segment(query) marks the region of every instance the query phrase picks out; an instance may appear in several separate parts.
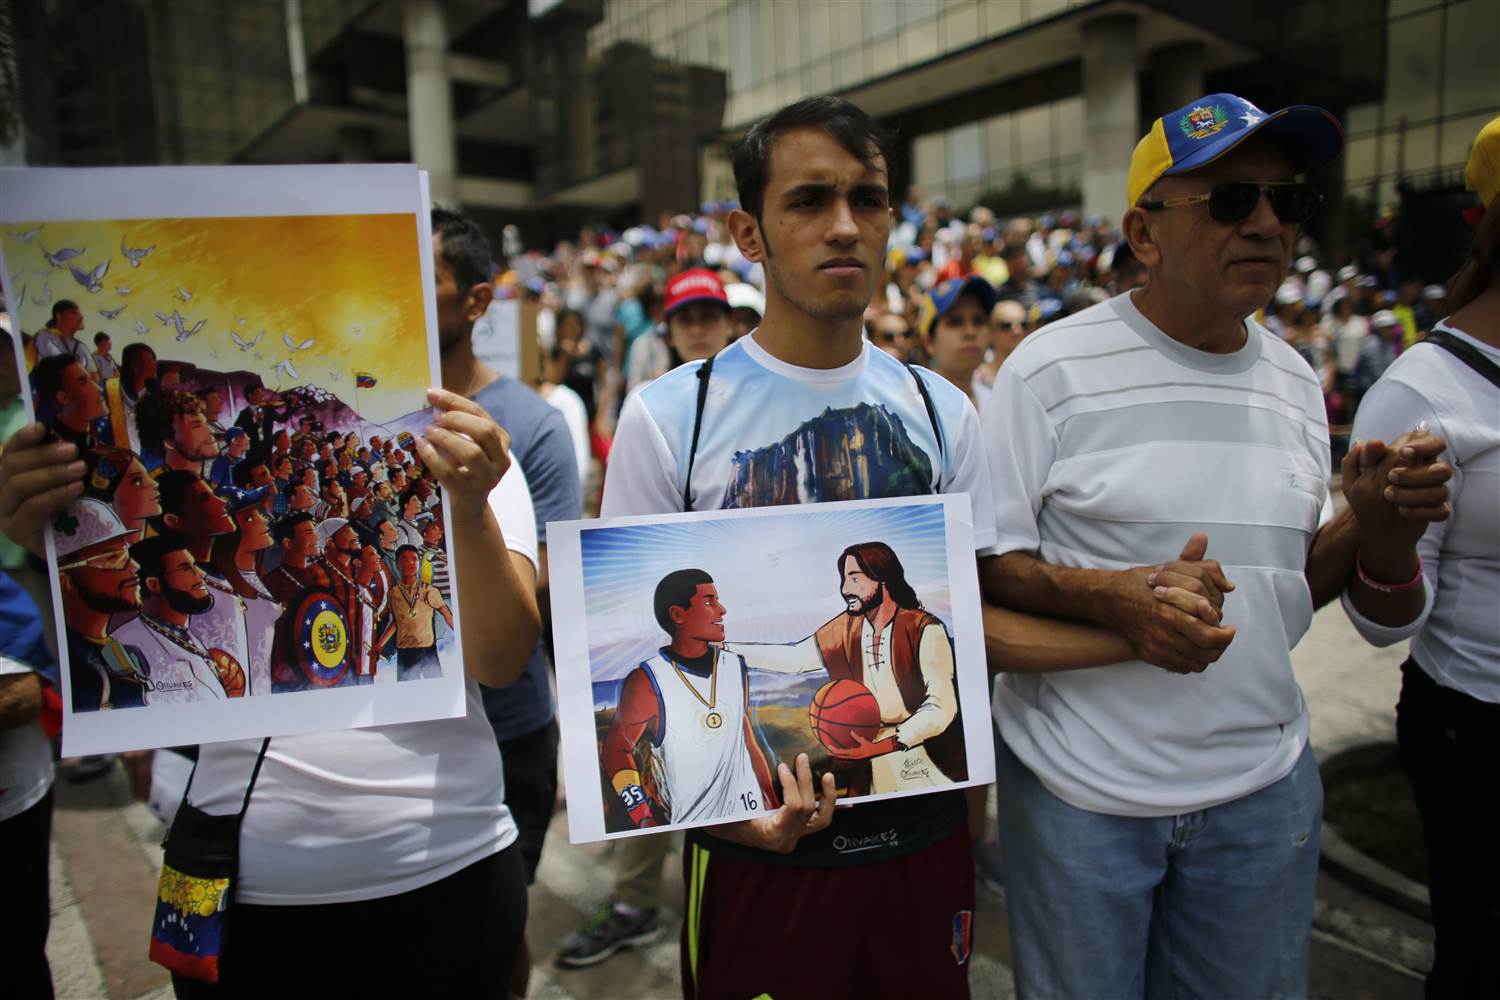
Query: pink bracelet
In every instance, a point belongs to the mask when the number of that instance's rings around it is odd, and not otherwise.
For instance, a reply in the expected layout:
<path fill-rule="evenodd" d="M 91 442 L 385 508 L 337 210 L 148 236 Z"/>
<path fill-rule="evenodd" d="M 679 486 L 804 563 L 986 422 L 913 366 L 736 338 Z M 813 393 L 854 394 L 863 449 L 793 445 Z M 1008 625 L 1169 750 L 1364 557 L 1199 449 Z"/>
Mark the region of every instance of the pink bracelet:
<path fill-rule="evenodd" d="M 1391 584 L 1378 581 L 1368 574 L 1358 557 L 1356 557 L 1356 570 L 1359 580 L 1370 588 L 1383 593 L 1391 594 L 1408 592 L 1420 588 L 1423 583 L 1423 564 L 1419 554 L 1418 563 L 1415 574 L 1411 580 L 1398 584 Z"/>

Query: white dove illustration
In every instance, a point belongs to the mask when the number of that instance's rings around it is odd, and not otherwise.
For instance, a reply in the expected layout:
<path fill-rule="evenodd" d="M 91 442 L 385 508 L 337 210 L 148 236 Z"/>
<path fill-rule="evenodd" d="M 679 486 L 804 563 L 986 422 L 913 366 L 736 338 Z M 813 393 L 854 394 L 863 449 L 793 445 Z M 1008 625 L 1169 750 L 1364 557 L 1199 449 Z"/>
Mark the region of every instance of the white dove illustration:
<path fill-rule="evenodd" d="M 299 343 L 294 342 L 287 334 L 283 333 L 281 337 L 286 347 L 294 353 L 311 347 L 314 343 L 314 338 L 309 338 Z"/>
<path fill-rule="evenodd" d="M 122 235 L 120 246 L 122 254 L 127 258 L 132 268 L 138 268 L 142 259 L 156 249 L 155 244 L 140 248 L 128 248 Z"/>
<path fill-rule="evenodd" d="M 53 296 L 52 291 L 48 285 L 44 284 L 42 296 L 32 295 L 32 300 L 35 305 L 42 306 L 46 306 L 51 304 Z"/>
<path fill-rule="evenodd" d="M 124 296 L 131 294 L 133 291 L 133 287 L 123 286 L 116 286 L 115 290 L 117 294 Z"/>
<path fill-rule="evenodd" d="M 149 334 L 150 330 L 146 323 L 140 320 L 136 320 L 134 323 L 134 327 L 138 334 L 144 336 Z"/>
<path fill-rule="evenodd" d="M 7 231 L 7 234 L 13 239 L 19 242 L 25 243 L 29 243 L 36 234 L 44 226 L 38 225 L 31 229 L 24 231 Z"/>
<path fill-rule="evenodd" d="M 191 293 L 179 286 L 177 292 L 178 297 L 185 303 L 189 301 L 193 298 L 193 293 Z"/>
<path fill-rule="evenodd" d="M 286 359 L 279 362 L 274 366 L 274 370 L 283 378 L 289 379 L 294 381 L 300 378 L 295 367 L 290 359 Z"/>
<path fill-rule="evenodd" d="M 241 337 L 236 331 L 231 329 L 229 332 L 232 339 L 241 351 L 247 351 L 256 346 L 265 334 L 264 329 L 252 339 L 248 341 Z"/>
<path fill-rule="evenodd" d="M 47 251 L 44 244 L 41 247 L 43 255 L 54 268 L 63 268 L 68 261 L 85 253 L 87 248 L 80 249 L 64 248 L 54 253 Z"/>
<path fill-rule="evenodd" d="M 88 291 L 97 292 L 102 289 L 102 280 L 109 268 L 110 262 L 108 259 L 91 271 L 87 271 L 74 265 L 69 265 L 69 269 L 74 279 Z"/>
<path fill-rule="evenodd" d="M 190 327 L 186 326 L 186 319 L 175 309 L 171 319 L 177 331 L 176 340 L 183 341 L 200 332 L 206 323 L 206 319 L 202 319 Z"/>
<path fill-rule="evenodd" d="M 154 314 L 159 321 L 164 325 L 172 325 L 172 318 L 161 311 L 157 310 Z"/>
<path fill-rule="evenodd" d="M 128 304 L 121 304 L 118 308 L 111 310 L 100 309 L 99 313 L 103 318 L 111 320 L 117 317 L 128 308 Z"/>

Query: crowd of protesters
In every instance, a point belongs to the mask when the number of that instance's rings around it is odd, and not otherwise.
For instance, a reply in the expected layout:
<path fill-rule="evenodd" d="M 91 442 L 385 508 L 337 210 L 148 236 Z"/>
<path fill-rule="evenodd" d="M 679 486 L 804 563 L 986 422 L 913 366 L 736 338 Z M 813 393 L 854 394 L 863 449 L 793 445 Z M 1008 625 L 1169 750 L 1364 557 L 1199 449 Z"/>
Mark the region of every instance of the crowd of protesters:
<path fill-rule="evenodd" d="M 969 495 L 992 671 L 1013 963 L 1021 995 L 1296 995 L 1305 992 L 1322 794 L 1289 653 L 1318 607 L 1337 598 L 1371 643 L 1416 637 L 1406 674 L 1404 739 L 1433 856 L 1453 852 L 1434 890 L 1442 970 L 1429 985 L 1455 992 L 1494 977 L 1476 961 L 1486 928 L 1483 830 L 1493 832 L 1494 621 L 1457 582 L 1476 573 L 1494 599 L 1494 427 L 1484 423 L 1479 380 L 1452 402 L 1425 336 L 1455 356 L 1493 353 L 1497 302 L 1497 220 L 1486 222 L 1446 323 L 1448 289 L 1403 279 L 1388 257 L 1340 265 L 1298 233 L 1318 199 L 1296 176 L 1334 160 L 1344 137 L 1329 113 L 1305 106 L 1268 116 L 1234 95 L 1209 95 L 1245 112 L 1229 121 L 1191 105 L 1142 140 L 1131 166 L 1124 232 L 1071 212 L 1007 219 L 919 194 L 888 201 L 889 135 L 855 106 L 833 97 L 797 102 L 753 127 L 735 155 L 740 201 L 528 252 L 510 229 L 500 267 L 473 222 L 436 210 L 434 255 L 444 386 L 428 395 L 441 414 L 423 437 L 391 444 L 303 426 L 280 440 L 291 411 L 260 386 L 235 427 L 214 427 L 217 405 L 185 372 L 85 338 L 70 311 L 23 344 L 50 422 L 15 429 L 0 456 L 0 525 L 36 554 L 44 520 L 96 484 L 104 433 L 120 465 L 68 572 L 164 581 L 174 555 L 201 605 L 214 532 L 259 538 L 269 517 L 294 568 L 321 555 L 362 594 L 381 573 L 385 531 L 364 539 L 347 477 L 377 510 L 376 465 L 411 482 L 380 522 L 412 536 L 386 574 L 404 584 L 430 580 L 422 482 L 437 482 L 453 501 L 456 587 L 479 590 L 504 614 L 464 621 L 467 715 L 454 720 L 204 748 L 187 806 L 232 814 L 263 759 L 267 774 L 244 818 L 236 948 L 259 955 L 338 926 L 363 941 L 395 925 L 380 949 L 236 963 L 218 988 L 174 974 L 179 996 L 259 996 L 277 992 L 523 994 L 526 988 L 525 895 L 556 798 L 556 727 L 545 662 L 546 524 L 589 509 L 610 517 L 784 501 L 743 493 L 730 476 L 731 456 L 828 409 L 877 403 L 897 416 L 927 470 L 845 497 L 813 469 L 815 499 L 867 499 L 927 492 Z M 685 995 L 966 995 L 974 910 L 973 801 L 954 791 L 833 810 L 835 784 L 803 755 L 776 768 L 782 808 L 769 816 L 688 833 L 682 969 Z M 531 391 L 475 359 L 470 331 L 495 296 L 533 298 L 542 364 Z M 620 895 L 563 945 L 558 964 L 586 965 L 655 936 L 654 898 L 633 904 Z M 32 665 L 48 657 L 33 629 L 3 648 L 0 723 L 34 723 Z M 45 888 L 36 877 L 13 893 L 27 913 L 27 991 L 50 994 L 35 929 L 45 932 Z M 20 824 L 0 828 L 35 857 L 48 832 L 50 760 Z M 1356 419 L 1382 436 L 1349 443 L 1339 466 L 1348 509 L 1331 513 L 1329 438 Z M 284 604 L 248 544 L 225 558 L 219 575 Z M 1462 730 L 1471 742 L 1459 784 L 1433 760 L 1432 734 Z M 1495 211 L 1500 127 L 1474 187 Z M 212 677 L 226 696 L 255 695 L 256 680 L 219 663 Z M 1477 471 L 1481 525 L 1460 518 L 1465 463 Z M 1438 818 L 1465 787 L 1479 792 L 1471 823 Z M 175 479 L 125 490 L 150 455 Z M 659 870 L 666 840 L 658 835 L 638 863 Z M 283 454 L 313 472 L 282 485 Z M 175 480 L 209 512 L 189 517 Z M 814 939 L 858 961 L 808 952 Z M 303 549 L 294 532 L 321 519 Z"/>

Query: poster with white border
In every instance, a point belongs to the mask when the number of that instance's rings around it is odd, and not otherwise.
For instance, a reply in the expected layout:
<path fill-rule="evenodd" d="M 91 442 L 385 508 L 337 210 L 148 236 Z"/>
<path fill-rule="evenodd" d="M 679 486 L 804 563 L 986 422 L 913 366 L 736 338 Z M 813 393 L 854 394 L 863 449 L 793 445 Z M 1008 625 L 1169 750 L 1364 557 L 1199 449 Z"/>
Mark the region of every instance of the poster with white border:
<path fill-rule="evenodd" d="M 432 421 L 424 390 L 441 384 L 427 179 L 414 165 L 332 165 L 0 170 L 0 270 L 28 407 L 62 440 L 78 445 L 85 468 L 83 496 L 49 526 L 46 544 L 62 663 L 63 753 L 80 755 L 451 718 L 466 711 L 446 496 L 422 466 L 414 442 Z"/>
<path fill-rule="evenodd" d="M 570 837 L 576 843 L 759 817 L 780 806 L 776 765 L 807 752 L 815 772 L 834 771 L 841 803 L 928 793 L 993 781 L 994 766 L 981 612 L 968 496 L 959 494 L 551 523 L 548 531 L 557 677 Z"/>

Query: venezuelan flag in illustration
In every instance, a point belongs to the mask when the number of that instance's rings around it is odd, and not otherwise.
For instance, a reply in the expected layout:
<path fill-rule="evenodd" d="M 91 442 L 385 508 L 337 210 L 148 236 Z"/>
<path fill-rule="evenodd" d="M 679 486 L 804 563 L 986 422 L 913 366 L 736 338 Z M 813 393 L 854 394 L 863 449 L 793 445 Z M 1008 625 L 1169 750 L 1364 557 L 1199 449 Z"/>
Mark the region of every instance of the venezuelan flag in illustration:
<path fill-rule="evenodd" d="M 377 384 L 377 378 L 372 373 L 355 371 L 355 387 L 359 389 L 373 389 Z"/>
<path fill-rule="evenodd" d="M 164 865 L 160 879 L 149 953 L 150 960 L 184 976 L 217 983 L 222 931 L 226 911 L 229 904 L 230 882 L 229 878 L 200 878 L 186 875 Z"/>

